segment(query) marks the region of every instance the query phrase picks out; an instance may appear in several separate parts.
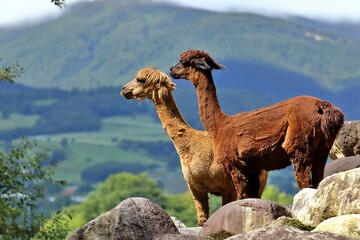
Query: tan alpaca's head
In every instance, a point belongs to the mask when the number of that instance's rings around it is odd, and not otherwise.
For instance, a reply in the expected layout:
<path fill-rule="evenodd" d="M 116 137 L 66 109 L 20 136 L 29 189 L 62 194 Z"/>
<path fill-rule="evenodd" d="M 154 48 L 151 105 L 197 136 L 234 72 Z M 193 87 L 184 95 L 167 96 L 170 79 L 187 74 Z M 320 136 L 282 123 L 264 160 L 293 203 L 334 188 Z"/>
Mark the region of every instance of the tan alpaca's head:
<path fill-rule="evenodd" d="M 172 90 L 175 90 L 176 86 L 166 74 L 160 71 L 153 67 L 147 67 L 137 72 L 136 77 L 128 83 L 123 86 L 120 93 L 123 96 L 127 99 L 145 100 L 146 98 L 151 99 L 158 98 L 160 100 L 167 96 Z"/>
<path fill-rule="evenodd" d="M 181 53 L 179 62 L 177 64 L 170 68 L 170 74 L 173 78 L 178 79 L 186 79 L 190 80 L 189 76 L 194 73 L 194 71 L 210 72 L 214 69 L 225 70 L 225 66 L 215 61 L 211 58 L 207 52 L 200 50 L 188 50 Z"/>

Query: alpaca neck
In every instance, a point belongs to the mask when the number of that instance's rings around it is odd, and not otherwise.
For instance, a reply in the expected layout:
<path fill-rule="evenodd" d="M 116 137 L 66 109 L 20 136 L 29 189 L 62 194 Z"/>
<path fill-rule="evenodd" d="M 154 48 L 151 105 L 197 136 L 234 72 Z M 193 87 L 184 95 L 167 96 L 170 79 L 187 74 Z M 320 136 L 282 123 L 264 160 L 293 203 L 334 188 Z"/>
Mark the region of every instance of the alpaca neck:
<path fill-rule="evenodd" d="M 199 107 L 199 112 L 200 118 L 205 128 L 211 136 L 217 130 L 220 123 L 227 115 L 224 113 L 222 111 L 217 97 L 215 84 L 214 84 L 211 72 L 207 73 L 196 71 L 195 77 L 198 79 L 196 89 Z"/>
<path fill-rule="evenodd" d="M 180 144 L 180 138 L 189 131 L 189 129 L 193 130 L 188 124 L 183 117 L 179 111 L 176 104 L 174 99 L 171 93 L 168 96 L 164 97 L 162 101 L 159 99 L 152 99 L 161 122 L 162 122 L 164 128 L 168 134 L 175 144 Z M 180 146 L 175 146 L 178 147 Z"/>

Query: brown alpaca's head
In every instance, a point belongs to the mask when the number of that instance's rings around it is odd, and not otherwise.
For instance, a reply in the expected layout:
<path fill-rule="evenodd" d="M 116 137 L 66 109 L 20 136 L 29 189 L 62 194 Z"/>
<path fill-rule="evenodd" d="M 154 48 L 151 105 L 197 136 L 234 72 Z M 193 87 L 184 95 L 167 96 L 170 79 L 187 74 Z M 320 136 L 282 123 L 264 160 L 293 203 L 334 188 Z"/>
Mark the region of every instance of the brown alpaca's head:
<path fill-rule="evenodd" d="M 130 99 L 143 100 L 147 98 L 152 99 L 156 98 L 160 100 L 169 95 L 171 91 L 175 89 L 175 85 L 167 75 L 153 67 L 147 67 L 137 72 L 135 79 L 132 80 L 121 88 L 121 95 L 125 97 L 126 99 Z"/>
<path fill-rule="evenodd" d="M 181 53 L 179 62 L 174 66 L 170 68 L 170 74 L 173 78 L 178 79 L 185 79 L 192 80 L 188 78 L 193 74 L 198 71 L 206 72 L 210 72 L 214 69 L 225 70 L 225 66 L 215 61 L 211 58 L 207 52 L 200 50 L 188 50 Z"/>

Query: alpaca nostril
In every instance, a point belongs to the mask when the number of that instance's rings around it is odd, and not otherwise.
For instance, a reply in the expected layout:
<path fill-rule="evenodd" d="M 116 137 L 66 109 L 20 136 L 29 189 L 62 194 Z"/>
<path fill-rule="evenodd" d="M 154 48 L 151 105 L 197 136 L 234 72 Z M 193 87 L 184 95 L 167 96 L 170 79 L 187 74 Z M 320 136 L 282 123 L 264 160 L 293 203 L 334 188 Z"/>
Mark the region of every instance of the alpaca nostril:
<path fill-rule="evenodd" d="M 172 71 L 174 67 L 173 65 L 171 68 L 170 66 L 170 71 Z"/>
<path fill-rule="evenodd" d="M 122 86 L 120 91 L 120 95 L 123 96 L 124 96 L 124 94 L 125 86 Z"/>

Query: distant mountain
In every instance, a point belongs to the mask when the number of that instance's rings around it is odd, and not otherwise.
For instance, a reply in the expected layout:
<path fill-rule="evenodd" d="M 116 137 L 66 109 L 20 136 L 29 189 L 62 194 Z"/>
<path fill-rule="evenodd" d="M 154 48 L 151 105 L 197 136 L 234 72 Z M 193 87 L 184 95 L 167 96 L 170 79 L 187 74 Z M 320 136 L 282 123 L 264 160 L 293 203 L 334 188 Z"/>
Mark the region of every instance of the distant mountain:
<path fill-rule="evenodd" d="M 17 61 L 24 67 L 25 73 L 17 82 L 36 87 L 57 87 L 67 89 L 87 89 L 102 86 L 118 86 L 130 80 L 138 69 L 150 65 L 155 66 L 166 72 L 178 59 L 179 52 L 189 49 L 202 49 L 208 51 L 214 59 L 228 64 L 228 70 L 220 75 L 224 77 L 237 75 L 241 79 L 259 79 L 256 75 L 268 76 L 265 82 L 247 81 L 230 83 L 240 87 L 244 84 L 251 89 L 266 91 L 265 83 L 273 85 L 281 95 L 300 87 L 309 88 L 307 83 L 313 83 L 317 94 L 326 89 L 332 92 L 349 89 L 358 84 L 360 77 L 360 39 L 348 33 L 354 28 L 342 29 L 312 21 L 301 19 L 279 19 L 244 13 L 218 13 L 187 8 L 159 2 L 132 0 L 102 0 L 77 4 L 68 10 L 62 17 L 37 25 L 14 29 L 0 29 L 0 57 L 4 59 L 2 65 Z M 288 90 L 280 91 L 285 84 Z M 224 87 L 231 86 L 224 83 Z"/>
<path fill-rule="evenodd" d="M 329 33 L 332 33 L 336 35 L 341 35 L 344 37 L 348 38 L 349 41 L 360 40 L 360 23 L 346 21 L 344 22 L 325 22 L 313 20 L 301 17 L 288 17 L 287 20 L 294 23 L 304 25 L 312 28 L 316 28 L 320 31 L 325 31 Z"/>

